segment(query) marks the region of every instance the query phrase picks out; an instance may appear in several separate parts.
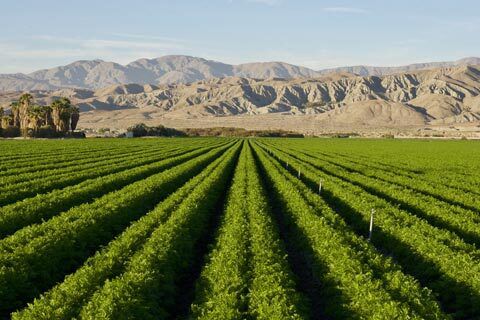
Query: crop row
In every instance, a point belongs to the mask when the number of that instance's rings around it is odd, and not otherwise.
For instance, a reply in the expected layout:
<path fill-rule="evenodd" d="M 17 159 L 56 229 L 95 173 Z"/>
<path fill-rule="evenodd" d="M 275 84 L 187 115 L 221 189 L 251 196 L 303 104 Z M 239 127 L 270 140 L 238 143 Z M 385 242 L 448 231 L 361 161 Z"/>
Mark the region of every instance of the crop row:
<path fill-rule="evenodd" d="M 418 175 L 412 176 L 399 174 L 399 172 L 385 169 L 381 169 L 368 163 L 361 163 L 340 157 L 336 156 L 329 156 L 312 151 L 300 150 L 297 148 L 288 148 L 296 152 L 301 152 L 310 156 L 314 156 L 318 160 L 340 167 L 351 173 L 357 173 L 389 183 L 410 189 L 418 194 L 422 194 L 451 204 L 458 207 L 467 208 L 478 211 L 480 208 L 480 202 L 471 187 L 466 190 L 461 189 L 457 186 L 445 185 L 436 180 L 428 179 L 421 179 Z M 288 144 L 284 146 L 288 147 Z"/>
<path fill-rule="evenodd" d="M 480 217 L 478 213 L 460 206 L 441 200 L 428 194 L 420 193 L 409 187 L 407 182 L 403 185 L 373 176 L 363 174 L 355 168 L 351 168 L 347 166 L 335 163 L 335 158 L 327 161 L 322 158 L 310 156 L 309 154 L 301 153 L 284 148 L 284 151 L 295 157 L 302 154 L 303 159 L 316 168 L 328 174 L 345 180 L 359 186 L 373 194 L 385 199 L 394 204 L 430 222 L 429 223 L 438 227 L 448 229 L 462 237 L 467 242 L 480 245 Z M 459 195 L 458 198 L 464 199 L 466 204 L 471 196 L 467 195 Z"/>
<path fill-rule="evenodd" d="M 377 209 L 377 216 L 375 220 L 375 231 L 372 242 L 376 247 L 393 256 L 406 272 L 416 277 L 423 285 L 428 287 L 437 294 L 445 309 L 454 314 L 456 318 L 467 318 L 480 313 L 480 267 L 478 260 L 480 253 L 474 246 L 467 244 L 455 234 L 450 231 L 433 227 L 426 221 L 369 192 L 357 185 L 333 175 L 327 174 L 313 166 L 308 158 L 298 154 L 294 155 L 279 149 L 267 148 L 285 167 L 288 162 L 291 172 L 300 171 L 302 180 L 316 190 L 320 179 L 324 181 L 322 192 L 322 197 L 345 218 L 352 228 L 361 234 L 367 233 L 371 208 Z"/>
<path fill-rule="evenodd" d="M 223 170 L 220 165 L 233 156 L 235 149 L 231 148 L 183 186 L 169 196 L 151 211 L 132 224 L 106 246 L 86 261 L 84 265 L 78 269 L 72 274 L 67 276 L 65 280 L 37 299 L 25 309 L 12 315 L 12 319 L 34 319 L 55 320 L 68 319 L 77 317 L 83 305 L 88 302 L 97 289 L 102 286 L 108 279 L 112 279 L 120 275 L 125 269 L 133 254 L 141 249 L 156 228 L 167 221 L 171 215 L 189 196 L 200 184 L 210 184 L 210 177 L 215 170 Z"/>
<path fill-rule="evenodd" d="M 23 173 L 19 172 L 15 172 L 11 175 L 0 177 L 0 188 L 4 189 L 21 188 L 25 181 L 32 182 L 41 182 L 48 179 L 53 176 L 57 177 L 60 179 L 73 173 L 86 172 L 86 171 L 96 169 L 100 171 L 105 167 L 113 166 L 120 163 L 124 163 L 133 159 L 154 157 L 155 156 L 161 156 L 165 151 L 170 152 L 174 152 L 178 150 L 178 148 L 167 149 L 165 150 L 144 150 L 128 153 L 119 154 L 114 156 L 110 155 L 104 155 L 96 157 L 93 159 L 85 159 L 85 161 L 79 161 L 65 167 L 52 168 L 48 169 L 44 168 L 40 168 L 32 172 L 27 172 Z"/>
<path fill-rule="evenodd" d="M 395 266 L 392 261 L 381 256 L 363 239 L 355 235 L 338 215 L 333 212 L 328 206 L 321 202 L 319 197 L 306 188 L 299 188 L 299 184 L 294 182 L 296 178 L 290 174 L 258 147 L 256 147 L 257 154 L 266 176 L 270 182 L 282 209 L 281 220 L 289 241 L 297 251 L 303 253 L 301 258 L 307 269 L 306 274 L 312 274 L 314 279 L 309 280 L 303 277 L 302 281 L 311 281 L 322 287 L 315 297 L 319 304 L 318 308 L 326 317 L 341 318 L 381 319 L 390 318 L 429 319 L 443 319 L 447 318 L 440 310 L 433 296 L 427 291 L 421 288 L 414 279 L 402 273 L 399 267 Z"/>
<path fill-rule="evenodd" d="M 480 194 L 476 191 L 480 185 L 480 178 L 476 164 L 475 154 L 471 152 L 475 146 L 471 144 L 463 146 L 461 142 L 447 141 L 434 143 L 409 141 L 402 142 L 396 141 L 391 143 L 375 141 L 359 141 L 328 143 L 304 143 L 308 141 L 291 143 L 287 141 L 274 144 L 289 146 L 316 154 L 325 159 L 336 158 L 342 158 L 349 161 L 354 161 L 354 165 L 366 165 L 375 171 L 379 170 L 389 173 L 393 172 L 398 175 L 413 178 L 416 185 L 418 181 L 430 183 L 434 187 L 438 186 L 461 190 L 471 193 Z"/>
<path fill-rule="evenodd" d="M 101 139 L 99 141 L 95 140 L 79 141 L 54 141 L 53 144 L 42 144 L 46 141 L 23 141 L 17 142 L 22 147 L 16 151 L 16 156 L 9 160 L 0 156 L 0 175 L 8 174 L 9 171 L 34 169 L 36 167 L 49 166 L 56 164 L 62 165 L 66 162 L 80 161 L 88 159 L 93 159 L 104 154 L 114 156 L 136 151 L 154 149 L 162 146 L 166 148 L 171 148 L 171 144 L 169 139 L 155 139 L 154 141 L 142 140 L 123 140 Z M 190 139 L 183 139 L 177 141 L 177 145 L 192 146 L 198 143 L 203 144 L 208 143 L 206 139 L 199 138 L 194 140 Z M 4 151 L 7 146 L 6 141 L 2 141 L 2 147 Z M 22 152 L 26 153 L 23 157 L 17 155 Z M 56 147 L 57 144 L 63 145 L 63 148 Z"/>
<path fill-rule="evenodd" d="M 68 145 L 64 145 L 64 148 L 60 148 L 53 146 L 37 145 L 20 145 L 24 148 L 15 151 L 11 156 L 8 156 L 6 152 L 1 158 L 2 162 L 0 166 L 0 169 L 8 170 L 14 168 L 28 167 L 33 164 L 31 163 L 42 164 L 50 163 L 55 160 L 63 161 L 84 159 L 86 157 L 91 157 L 103 153 L 121 153 L 132 149 L 132 145 L 118 145 L 118 146 L 107 144 L 96 146 L 90 142 L 84 145 L 80 144 Z M 4 148 L 8 146 L 3 143 L 2 141 L 2 147 Z M 139 146 L 134 148 L 143 148 Z"/>
<path fill-rule="evenodd" d="M 295 290 L 295 284 L 279 239 L 278 232 L 270 216 L 267 199 L 264 193 L 249 144 L 245 143 L 228 196 L 220 228 L 219 228 L 215 246 L 212 251 L 197 283 L 196 296 L 190 317 L 196 319 L 239 319 L 244 318 L 267 319 L 304 319 L 301 296 Z"/>
<path fill-rule="evenodd" d="M 134 254 L 122 274 L 108 281 L 96 291 L 80 311 L 80 319 L 118 319 L 126 316 L 133 319 L 152 319 L 165 318 L 169 315 L 177 315 L 180 311 L 176 302 L 182 295 L 187 294 L 178 285 L 188 273 L 199 252 L 198 245 L 208 234 L 217 211 L 216 209 L 230 180 L 240 145 L 236 145 L 235 152 L 230 154 L 213 172 L 186 197 L 170 215 L 169 219 L 155 230 L 142 248 Z"/>
<path fill-rule="evenodd" d="M 153 148 L 136 150 L 129 150 L 128 152 L 114 153 L 103 153 L 76 160 L 70 160 L 66 162 L 50 161 L 49 163 L 40 165 L 31 164 L 27 167 L 14 169 L 8 171 L 4 171 L 0 177 L 0 186 L 6 185 L 28 180 L 32 180 L 40 178 L 83 170 L 104 164 L 105 163 L 112 163 L 135 157 L 142 157 L 156 154 L 165 151 L 178 149 L 159 145 L 161 146 Z"/>
<path fill-rule="evenodd" d="M 115 191 L 136 181 L 146 178 L 151 175 L 174 166 L 182 162 L 198 156 L 214 148 L 215 145 L 182 154 L 178 153 L 164 160 L 122 171 L 113 173 L 108 175 L 86 180 L 75 185 L 56 190 L 17 202 L 0 208 L 0 239 L 15 232 L 28 225 L 46 220 L 58 214 L 63 211 L 80 204 L 85 204 L 109 192 Z"/>
<path fill-rule="evenodd" d="M 28 197 L 47 192 L 55 189 L 59 189 L 73 184 L 77 184 L 85 180 L 113 173 L 143 165 L 153 164 L 157 161 L 167 158 L 171 156 L 184 154 L 192 150 L 192 147 L 184 147 L 186 148 L 174 151 L 169 151 L 161 152 L 145 158 L 133 156 L 128 159 L 124 159 L 120 161 L 114 160 L 107 160 L 105 164 L 97 166 L 83 171 L 68 173 L 61 175 L 55 175 L 29 181 L 25 181 L 17 184 L 5 186 L 0 189 L 0 205 L 4 205 L 18 201 Z"/>
<path fill-rule="evenodd" d="M 446 169 L 440 168 L 439 170 L 432 165 L 426 170 L 419 170 L 422 172 L 417 172 L 396 166 L 390 161 L 382 163 L 366 157 L 358 159 L 351 155 L 335 155 L 336 160 L 340 158 L 347 161 L 357 168 L 359 167 L 364 167 L 373 173 L 378 172 L 392 176 L 401 176 L 399 177 L 410 179 L 415 186 L 419 185 L 427 185 L 431 188 L 439 188 L 449 190 L 449 194 L 456 192 L 464 192 L 479 195 L 480 193 L 475 189 L 480 186 L 478 178 L 472 177 L 473 179 L 467 183 L 465 176 L 455 172 L 449 172 L 452 168 Z M 330 155 L 325 154 L 327 159 Z"/>
<path fill-rule="evenodd" d="M 230 146 L 226 145 L 212 150 L 204 154 L 157 174 L 129 185 L 118 191 L 110 193 L 91 203 L 78 206 L 60 214 L 41 224 L 25 227 L 14 234 L 0 241 L 0 288 L 1 312 L 4 313 L 15 309 L 47 289 L 77 267 L 100 246 L 107 243 L 118 234 L 130 223 L 138 219 L 173 191 L 197 174 L 213 160 L 227 150 Z"/>
<path fill-rule="evenodd" d="M 1 185 L 10 184 L 24 180 L 32 180 L 43 177 L 47 177 L 55 175 L 57 176 L 63 173 L 68 173 L 76 170 L 79 171 L 101 165 L 106 162 L 117 161 L 123 159 L 138 157 L 139 158 L 167 151 L 173 151 L 176 149 L 185 149 L 211 145 L 211 142 L 204 142 L 200 141 L 195 145 L 188 143 L 181 143 L 174 145 L 160 142 L 158 145 L 151 146 L 139 147 L 132 149 L 127 145 L 122 149 L 109 152 L 100 150 L 98 154 L 92 154 L 79 152 L 76 159 L 69 158 L 67 161 L 62 161 L 62 154 L 58 154 L 56 159 L 43 163 L 43 158 L 39 159 L 34 157 L 31 160 L 25 167 L 19 166 L 16 162 L 13 167 L 8 170 L 3 170 L 0 174 L 0 179 Z"/>

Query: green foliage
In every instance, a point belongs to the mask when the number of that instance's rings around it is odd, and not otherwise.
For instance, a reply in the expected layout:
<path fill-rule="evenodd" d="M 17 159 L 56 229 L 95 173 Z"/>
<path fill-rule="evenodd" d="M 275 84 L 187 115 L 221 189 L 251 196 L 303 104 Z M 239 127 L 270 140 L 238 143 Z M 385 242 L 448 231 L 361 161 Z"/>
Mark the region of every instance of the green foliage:
<path fill-rule="evenodd" d="M 209 256 L 208 261 L 197 283 L 196 301 L 192 308 L 193 312 L 192 317 L 198 319 L 238 319 L 243 317 L 246 307 L 246 295 L 248 283 L 248 263 L 249 255 L 248 240 L 249 236 L 247 212 L 244 208 L 248 200 L 245 196 L 246 180 L 246 154 L 245 143 L 235 171 L 232 185 L 230 189 L 225 210 L 218 233 L 215 246 Z"/>
<path fill-rule="evenodd" d="M 307 247 L 311 246 L 312 254 L 306 260 L 315 277 L 319 278 L 320 282 L 331 283 L 331 289 L 325 288 L 329 295 L 323 297 L 327 316 L 333 317 L 353 315 L 357 317 L 367 319 L 394 318 L 399 316 L 403 318 L 423 318 L 414 309 L 393 299 L 384 284 L 373 276 L 373 272 L 368 265 L 363 263 L 361 253 L 352 248 L 343 233 L 348 232 L 346 228 L 343 230 L 337 225 L 342 224 L 335 215 L 332 220 L 328 217 L 323 218 L 323 211 L 316 211 L 303 197 L 304 190 L 299 190 L 289 182 L 266 156 L 265 152 L 259 152 L 259 157 L 272 183 L 275 190 L 279 195 L 281 204 L 288 216 L 284 217 L 286 225 L 291 225 L 291 242 L 295 241 L 299 250 L 308 252 Z M 323 261 L 323 266 L 316 262 Z M 437 306 L 437 314 L 441 313 Z M 341 307 L 338 303 L 343 300 Z M 321 218 L 316 214 L 322 214 Z M 421 292 L 420 288 L 416 289 Z"/>
<path fill-rule="evenodd" d="M 302 173 L 302 180 L 312 186 L 316 186 L 320 178 L 324 179 L 324 191 L 328 196 L 329 204 L 345 214 L 355 231 L 365 234 L 368 229 L 371 208 L 376 208 L 381 214 L 377 214 L 376 225 L 377 231 L 373 238 L 373 244 L 384 252 L 391 254 L 407 270 L 436 293 L 447 310 L 455 313 L 455 317 L 462 318 L 467 318 L 478 313 L 478 302 L 480 289 L 479 266 L 476 260 L 479 253 L 475 246 L 467 243 L 448 227 L 438 228 L 430 224 L 435 222 L 431 220 L 425 220 L 417 216 L 418 213 L 409 208 L 410 212 L 398 206 L 393 204 L 376 194 L 362 182 L 370 180 L 346 170 L 328 168 L 323 164 L 317 167 L 322 161 L 316 161 L 302 153 L 290 151 L 288 146 L 282 146 L 280 151 L 276 143 L 273 153 L 285 166 L 287 161 L 292 171 L 300 169 Z M 467 224 L 476 223 L 471 220 L 463 220 Z M 412 198 L 418 197 L 410 193 Z M 414 255 L 411 248 L 415 248 Z"/>
<path fill-rule="evenodd" d="M 120 232 L 133 220 L 137 219 L 162 199 L 193 176 L 198 173 L 210 162 L 222 153 L 227 147 L 220 147 L 148 178 L 131 184 L 116 192 L 110 193 L 89 204 L 84 204 L 56 216 L 44 223 L 27 227 L 4 239 L 0 244 L 0 300 L 4 302 L 0 307 L 0 311 L 5 312 L 25 300 L 33 297 L 59 280 L 71 269 L 76 267 L 100 246 L 106 243 Z"/>
<path fill-rule="evenodd" d="M 77 317 L 82 305 L 86 303 L 100 286 L 108 280 L 120 275 L 125 269 L 131 258 L 132 254 L 140 249 L 152 234 L 156 228 L 166 221 L 175 210 L 188 196 L 194 190 L 208 179 L 214 170 L 219 170 L 219 164 L 225 161 L 225 159 L 232 156 L 233 149 L 210 164 L 207 168 L 162 202 L 153 210 L 128 227 L 118 238 L 110 242 L 108 246 L 98 252 L 73 274 L 69 276 L 60 284 L 48 292 L 27 309 L 13 315 L 12 319 L 64 319 Z"/>
<path fill-rule="evenodd" d="M 235 173 L 232 185 L 229 192 L 222 222 L 218 232 L 215 246 L 209 256 L 209 260 L 197 282 L 196 297 L 192 309 L 191 319 L 240 319 L 245 318 L 268 319 L 303 319 L 307 316 L 302 309 L 302 298 L 295 290 L 295 283 L 285 257 L 285 253 L 279 242 L 278 232 L 271 218 L 267 203 L 249 144 L 245 142 Z"/>
<path fill-rule="evenodd" d="M 173 137 L 179 137 L 187 135 L 183 132 L 172 128 L 168 128 L 161 125 L 154 127 L 150 127 L 142 123 L 143 124 L 138 124 L 131 127 L 126 131 L 132 132 L 134 137 L 156 136 Z"/>
<path fill-rule="evenodd" d="M 35 137 L 42 138 L 52 138 L 61 137 L 61 135 L 60 135 L 56 132 L 54 127 L 49 125 L 42 125 L 44 126 L 40 126 L 35 133 Z"/>
<path fill-rule="evenodd" d="M 142 158 L 137 159 L 138 153 L 117 158 L 115 162 L 105 160 L 105 166 L 99 166 L 97 162 L 93 164 L 94 170 L 100 177 L 88 179 L 80 174 L 76 175 L 75 184 L 61 189 L 56 189 L 48 193 L 38 195 L 3 207 L 0 211 L 0 237 L 8 235 L 32 223 L 40 222 L 74 206 L 85 202 L 85 199 L 96 198 L 109 192 L 117 190 L 132 183 L 169 168 L 179 163 L 196 157 L 215 146 L 213 145 L 193 151 L 188 147 L 179 150 L 175 149 L 169 152 L 164 150 L 156 152 L 150 156 L 144 152 Z M 23 176 L 34 176 L 30 173 L 26 173 L 7 178 L 0 178 L 1 185 L 15 186 L 14 181 L 22 181 Z M 58 176 L 61 170 L 51 170 L 52 174 Z M 74 166 L 73 168 L 66 167 L 75 171 L 80 171 L 80 168 Z M 34 183 L 38 185 L 42 179 L 41 177 Z M 71 175 L 70 170 L 65 170 L 67 175 Z M 86 174 L 90 170 L 84 170 L 81 174 Z M 49 173 L 49 171 L 42 171 L 41 174 Z M 93 165 L 91 163 L 87 163 L 88 168 Z M 106 157 L 111 161 L 111 155 Z M 102 168 L 107 169 L 102 172 Z M 19 193 L 14 193 L 17 197 Z"/>
<path fill-rule="evenodd" d="M 8 126 L 4 128 L 2 128 L 2 136 L 6 138 L 20 137 L 20 130 L 18 127 L 12 126 Z"/>
<path fill-rule="evenodd" d="M 51 173 L 51 176 L 45 178 L 45 172 L 38 172 L 38 174 L 27 174 L 28 179 L 21 177 L 11 176 L 8 178 L 1 178 L 0 183 L 0 205 L 6 205 L 17 201 L 22 198 L 34 196 L 37 194 L 42 193 L 76 184 L 86 180 L 125 170 L 144 163 L 161 160 L 162 156 L 156 158 L 136 159 L 128 159 L 128 156 L 120 156 L 118 157 L 107 157 L 106 161 L 90 162 L 82 166 L 74 166 L 70 167 L 65 170 L 55 170 L 46 173 Z M 159 163 L 156 167 L 162 168 L 163 163 Z M 188 158 L 191 155 L 186 155 L 180 159 Z M 167 161 L 178 160 L 174 158 Z M 126 162 L 126 160 L 131 160 L 134 162 Z M 197 152 L 193 154 L 198 154 L 201 152 Z"/>
<path fill-rule="evenodd" d="M 0 143 L 0 317 L 18 319 L 300 319 L 316 318 L 337 319 L 476 319 L 480 311 L 480 258 L 479 178 L 480 150 L 476 141 L 415 141 L 391 139 L 292 139 L 159 138 L 155 139 L 18 140 L 4 139 Z M 372 238 L 368 240 L 371 208 L 376 209 Z M 20 109 L 33 102 L 25 98 L 14 108 Z M 222 135 L 239 134 L 235 130 L 219 131 Z M 8 123 L 16 122 L 13 113 Z"/>
<path fill-rule="evenodd" d="M 226 160 L 220 163 L 218 168 L 214 171 L 180 204 L 167 221 L 154 231 L 144 247 L 133 256 L 124 273 L 106 284 L 93 295 L 89 303 L 85 305 L 80 314 L 80 318 L 95 319 L 100 317 L 104 319 L 122 319 L 127 318 L 150 319 L 164 318 L 170 313 L 170 309 L 174 306 L 174 296 L 181 293 L 175 293 L 175 281 L 188 266 L 188 262 L 193 258 L 194 254 L 195 243 L 204 235 L 215 206 L 221 195 L 227 183 L 236 158 L 232 152 Z"/>

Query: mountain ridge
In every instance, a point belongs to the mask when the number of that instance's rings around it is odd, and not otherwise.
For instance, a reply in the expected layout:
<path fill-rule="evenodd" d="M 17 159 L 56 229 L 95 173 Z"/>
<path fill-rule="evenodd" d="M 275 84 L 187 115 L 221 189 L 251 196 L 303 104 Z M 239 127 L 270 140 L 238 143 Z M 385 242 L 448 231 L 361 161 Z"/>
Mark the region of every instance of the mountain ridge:
<path fill-rule="evenodd" d="M 258 79 L 281 78 L 287 79 L 320 77 L 333 73 L 350 73 L 362 76 L 381 76 L 398 73 L 434 68 L 480 64 L 480 58 L 473 57 L 447 62 L 420 63 L 396 67 L 354 66 L 315 70 L 304 67 L 278 61 L 268 62 L 256 62 L 234 65 L 192 56 L 178 55 L 169 55 L 151 59 L 144 58 L 136 60 L 124 65 L 99 59 L 91 60 L 79 60 L 64 66 L 40 70 L 27 74 L 20 73 L 12 74 L 0 74 L 0 91 L 58 90 L 64 88 L 98 89 L 111 85 L 132 83 L 157 85 L 166 84 L 191 83 L 212 78 L 239 77 Z"/>
<path fill-rule="evenodd" d="M 381 76 L 362 76 L 346 73 L 329 74 L 315 78 L 301 78 L 291 79 L 273 78 L 265 80 L 239 77 L 212 78 L 185 84 L 165 84 L 161 85 L 135 84 L 115 84 L 97 90 L 64 88 L 53 91 L 32 91 L 37 103 L 48 104 L 57 97 L 64 96 L 80 107 L 82 115 L 79 125 L 85 127 L 95 125 L 127 127 L 133 124 L 143 122 L 151 124 L 171 123 L 177 125 L 188 122 L 194 124 L 205 122 L 217 124 L 245 119 L 259 128 L 282 127 L 288 121 L 298 121 L 291 129 L 304 130 L 328 126 L 380 126 L 384 127 L 471 124 L 480 123 L 480 66 L 459 66 L 424 70 Z M 0 104 L 7 107 L 9 102 L 18 98 L 18 93 L 0 94 Z M 285 116 L 281 121 L 272 121 L 279 116 Z M 307 124 L 304 120 L 308 118 L 315 119 Z"/>
<path fill-rule="evenodd" d="M 392 74 L 412 71 L 423 70 L 446 67 L 473 65 L 480 65 L 480 58 L 476 57 L 467 57 L 458 60 L 452 61 L 435 62 L 419 63 L 415 63 L 406 65 L 389 67 L 384 67 L 363 65 L 340 67 L 323 69 L 318 71 L 322 74 L 334 73 L 339 72 L 348 72 L 357 74 L 361 76 L 380 76 Z"/>

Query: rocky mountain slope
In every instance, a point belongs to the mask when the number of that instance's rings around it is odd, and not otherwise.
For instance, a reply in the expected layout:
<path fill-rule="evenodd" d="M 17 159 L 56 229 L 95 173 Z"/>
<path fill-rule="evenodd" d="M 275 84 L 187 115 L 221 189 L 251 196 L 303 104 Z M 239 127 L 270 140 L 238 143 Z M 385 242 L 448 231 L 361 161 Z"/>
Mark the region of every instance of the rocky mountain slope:
<path fill-rule="evenodd" d="M 190 83 L 213 78 L 240 77 L 259 79 L 281 78 L 285 79 L 318 77 L 330 73 L 346 72 L 364 76 L 378 76 L 438 67 L 463 66 L 480 64 L 480 58 L 468 58 L 452 62 L 417 64 L 401 67 L 370 67 L 366 66 L 346 67 L 316 71 L 307 68 L 280 62 L 251 63 L 236 65 L 232 65 L 194 57 L 176 55 L 178 56 L 166 56 L 154 59 L 141 59 L 130 63 L 124 66 L 113 62 L 106 62 L 101 60 L 79 61 L 64 66 L 38 71 L 28 74 L 8 74 L 0 75 L 0 92 L 15 91 L 46 90 L 57 90 L 63 88 L 97 89 L 112 85 L 133 83 L 158 85 L 165 84 Z"/>
<path fill-rule="evenodd" d="M 362 76 L 380 76 L 398 73 L 411 72 L 419 70 L 423 70 L 430 69 L 446 67 L 465 66 L 474 65 L 480 65 L 480 58 L 474 57 L 470 57 L 468 58 L 464 58 L 456 61 L 423 63 L 419 63 L 396 67 L 386 67 L 364 66 L 363 65 L 357 66 L 351 66 L 335 68 L 326 69 L 318 71 L 321 74 L 325 74 L 333 72 L 344 72 L 353 73 Z"/>
<path fill-rule="evenodd" d="M 317 75 L 315 71 L 309 69 L 280 62 L 252 63 L 237 65 L 231 65 L 205 59 L 187 56 L 165 56 L 154 59 L 140 59 L 124 66 L 113 62 L 106 62 L 101 60 L 83 61 L 78 61 L 68 65 L 34 72 L 29 74 L 0 75 L 0 91 L 45 90 L 54 90 L 67 87 L 72 88 L 79 88 L 96 89 L 115 84 L 137 83 L 142 84 L 162 84 L 189 83 L 206 79 L 235 76 L 264 79 L 273 77 L 286 78 L 309 77 Z"/>
<path fill-rule="evenodd" d="M 347 73 L 331 74 L 317 78 L 279 79 L 264 80 L 238 77 L 216 78 L 194 82 L 189 84 L 149 85 L 140 84 L 114 85 L 96 90 L 78 89 L 61 89 L 54 91 L 33 91 L 35 97 L 39 103 L 48 103 L 55 97 L 66 96 L 72 99 L 75 104 L 79 105 L 83 113 L 81 119 L 87 119 L 94 122 L 99 119 L 107 123 L 120 123 L 125 126 L 140 122 L 162 122 L 158 119 L 220 119 L 230 116 L 266 119 L 259 116 L 281 115 L 314 117 L 320 123 L 327 123 L 332 125 L 397 126 L 419 126 L 427 124 L 445 124 L 474 123 L 480 121 L 480 66 L 461 66 L 394 74 L 385 76 L 372 76 L 362 77 Z M 19 93 L 0 94 L 0 103 L 5 104 L 16 97 Z"/>

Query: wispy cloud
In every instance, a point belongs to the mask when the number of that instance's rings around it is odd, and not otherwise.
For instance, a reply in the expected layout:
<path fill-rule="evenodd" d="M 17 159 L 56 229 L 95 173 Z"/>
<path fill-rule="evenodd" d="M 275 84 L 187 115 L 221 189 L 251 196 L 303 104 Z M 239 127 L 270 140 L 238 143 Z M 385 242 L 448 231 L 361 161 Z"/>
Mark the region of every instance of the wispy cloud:
<path fill-rule="evenodd" d="M 326 7 L 322 10 L 326 12 L 336 13 L 340 13 L 357 14 L 364 14 L 369 12 L 365 9 L 353 7 Z"/>
<path fill-rule="evenodd" d="M 36 35 L 22 41 L 15 40 L 11 41 L 2 41 L 0 44 L 0 60 L 4 63 L 0 72 L 28 72 L 42 68 L 50 67 L 71 62 L 75 60 L 90 59 L 102 59 L 108 61 L 114 61 L 118 63 L 125 64 L 140 58 L 153 58 L 169 54 L 185 54 L 192 53 L 186 42 L 178 41 L 171 39 L 136 35 L 127 36 L 118 34 L 120 35 L 101 38 L 71 38 L 48 35 Z M 18 61 L 22 61 L 22 65 L 18 65 Z M 15 63 L 15 68 L 9 68 Z"/>
<path fill-rule="evenodd" d="M 280 4 L 282 0 L 245 0 L 248 2 L 254 3 L 258 3 L 267 5 L 272 6 Z"/>
<path fill-rule="evenodd" d="M 73 45 L 77 47 L 83 48 L 124 49 L 140 48 L 147 49 L 181 49 L 186 47 L 183 44 L 176 42 L 165 40 L 161 41 L 150 39 L 149 41 L 145 38 L 140 41 L 137 39 L 132 40 L 124 39 L 119 40 L 117 39 L 90 39 L 58 37 L 47 35 L 42 35 L 40 36 L 35 36 L 34 39 L 46 41 L 59 45 Z"/>
<path fill-rule="evenodd" d="M 151 40 L 155 40 L 166 41 L 176 43 L 185 43 L 186 41 L 182 39 L 161 36 L 149 35 L 142 34 L 122 33 L 110 33 L 109 35 L 116 37 L 123 38 L 138 39 Z"/>

